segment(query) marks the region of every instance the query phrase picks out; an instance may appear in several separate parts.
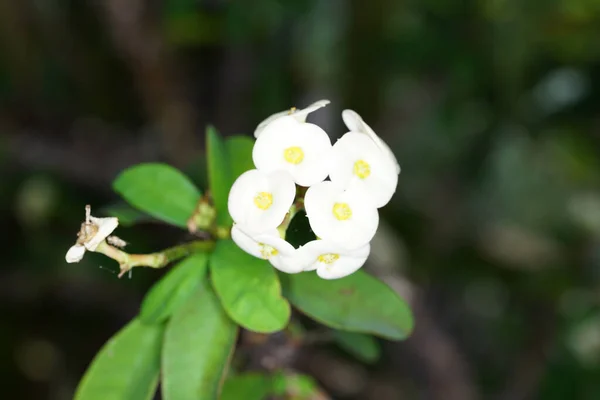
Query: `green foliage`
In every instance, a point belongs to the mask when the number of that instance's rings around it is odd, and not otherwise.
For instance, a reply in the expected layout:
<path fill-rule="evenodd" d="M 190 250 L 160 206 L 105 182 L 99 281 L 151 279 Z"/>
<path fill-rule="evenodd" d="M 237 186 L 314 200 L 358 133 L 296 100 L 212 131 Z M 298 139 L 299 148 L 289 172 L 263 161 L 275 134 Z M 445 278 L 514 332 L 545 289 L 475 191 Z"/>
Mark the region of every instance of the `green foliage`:
<path fill-rule="evenodd" d="M 380 347 L 376 340 L 371 336 L 360 333 L 336 330 L 334 333 L 334 338 L 338 345 L 359 360 L 365 363 L 370 364 L 377 362 L 379 360 L 381 351 Z"/>
<path fill-rule="evenodd" d="M 252 157 L 252 149 L 254 142 L 251 138 L 244 136 L 233 136 L 226 139 L 222 139 L 215 127 L 209 126 L 206 132 L 207 161 L 208 169 L 209 185 L 211 189 L 211 193 L 217 214 L 217 224 L 221 226 L 230 226 L 232 221 L 227 208 L 229 192 L 236 178 L 244 172 L 254 168 Z"/>
<path fill-rule="evenodd" d="M 149 215 L 135 208 L 124 202 L 120 202 L 108 206 L 101 209 L 101 214 L 109 216 L 119 218 L 119 226 L 131 226 L 141 222 L 150 221 L 154 220 Z"/>
<path fill-rule="evenodd" d="M 186 222 L 193 212 L 200 197 L 201 193 L 187 177 L 174 167 L 165 164 L 155 163 L 146 163 L 131 167 L 122 172 L 113 183 L 113 188 L 128 202 L 135 207 L 159 219 L 186 229 Z"/>
<path fill-rule="evenodd" d="M 210 261 L 210 266 L 212 281 L 216 291 L 223 304 L 223 306 L 231 318 L 245 328 L 253 331 L 266 333 L 281 330 L 286 326 L 290 317 L 290 305 L 281 295 L 281 287 L 276 272 L 268 262 L 251 256 L 243 251 L 232 241 L 227 240 L 218 242 Z"/>
<path fill-rule="evenodd" d="M 142 324 L 138 319 L 134 319 L 125 327 L 106 343 L 97 355 L 81 381 L 75 395 L 75 400 L 148 400 L 153 398 L 158 382 L 160 366 L 160 351 L 164 328 L 159 325 L 150 326 Z"/>
<path fill-rule="evenodd" d="M 146 323 L 160 323 L 166 320 L 193 294 L 201 280 L 206 275 L 208 262 L 208 255 L 203 253 L 197 253 L 187 258 L 173 267 L 166 275 L 149 290 L 142 304 L 140 312 L 140 319 Z"/>
<path fill-rule="evenodd" d="M 230 377 L 225 382 L 220 399 L 221 400 L 238 400 L 242 399 L 247 400 L 262 400 L 266 398 L 271 391 L 271 381 L 267 376 L 257 373 L 248 373 Z"/>
<path fill-rule="evenodd" d="M 284 288 L 286 296 L 294 306 L 314 319 L 330 327 L 338 329 L 358 332 L 369 333 L 390 339 L 400 340 L 406 338 L 411 332 L 413 328 L 413 317 L 407 304 L 391 289 L 383 283 L 362 271 L 360 271 L 341 279 L 328 281 L 320 278 L 313 272 L 308 272 L 287 276 L 287 283 Z"/>
<path fill-rule="evenodd" d="M 308 376 L 299 374 L 289 374 L 281 373 L 274 376 L 272 384 L 272 393 L 276 396 L 284 396 L 291 399 L 298 400 L 308 400 L 321 398 L 320 390 L 314 379 Z"/>
<path fill-rule="evenodd" d="M 209 183 L 214 204 L 217 214 L 217 224 L 221 226 L 230 226 L 232 222 L 231 217 L 228 212 L 228 200 L 229 190 L 234 180 L 231 169 L 230 159 L 227 154 L 227 149 L 224 141 L 214 127 L 209 126 L 206 131 L 206 142 L 208 171 Z"/>
<path fill-rule="evenodd" d="M 233 180 L 237 179 L 242 173 L 255 168 L 252 157 L 252 151 L 254 144 L 254 140 L 247 136 L 233 136 L 226 139 L 225 144 L 230 163 Z"/>
<path fill-rule="evenodd" d="M 162 370 L 162 395 L 167 400 L 190 399 L 218 399 L 235 345 L 238 326 L 258 333 L 270 333 L 282 330 L 288 325 L 291 313 L 290 304 L 283 295 L 278 273 L 267 261 L 249 255 L 228 239 L 218 239 L 212 253 L 194 253 L 180 262 L 149 290 L 141 306 L 139 316 L 103 348 L 86 374 L 78 391 L 77 399 L 149 399 L 157 387 L 159 370 Z M 380 350 L 374 338 L 362 333 L 370 333 L 392 339 L 403 339 L 411 332 L 413 324 L 412 317 L 406 304 L 386 285 L 361 271 L 343 279 L 331 281 L 320 279 L 314 272 L 285 276 L 286 295 L 296 307 L 317 321 L 340 330 L 334 333 L 338 345 L 365 363 L 372 363 L 378 359 Z M 196 213 L 201 194 L 187 176 L 173 167 L 163 164 L 143 164 L 124 170 L 114 182 L 114 188 L 132 207 L 122 203 L 106 209 L 104 213 L 118 216 L 125 225 L 153 217 L 187 229 L 188 219 Z M 207 131 L 207 175 L 212 202 L 204 202 L 213 216 L 212 204 L 216 213 L 216 226 L 227 229 L 233 223 L 227 209 L 230 188 L 239 175 L 252 168 L 252 138 L 237 135 L 224 140 L 212 126 Z M 223 399 L 263 399 L 270 395 L 307 399 L 321 395 L 313 379 L 300 375 L 279 374 L 272 377 L 256 374 L 243 374 L 230 377 L 223 390 Z M 304 212 L 300 211 L 289 226 L 289 240 L 299 245 L 314 237 Z M 210 230 L 216 228 L 210 219 L 204 226 Z"/>
<path fill-rule="evenodd" d="M 197 290 L 173 316 L 166 329 L 162 357 L 163 369 L 162 393 L 165 400 L 196 399 L 217 399 L 231 355 L 232 355 L 237 334 L 237 327 L 228 317 L 223 310 L 207 281 L 203 281 L 197 288 Z"/>

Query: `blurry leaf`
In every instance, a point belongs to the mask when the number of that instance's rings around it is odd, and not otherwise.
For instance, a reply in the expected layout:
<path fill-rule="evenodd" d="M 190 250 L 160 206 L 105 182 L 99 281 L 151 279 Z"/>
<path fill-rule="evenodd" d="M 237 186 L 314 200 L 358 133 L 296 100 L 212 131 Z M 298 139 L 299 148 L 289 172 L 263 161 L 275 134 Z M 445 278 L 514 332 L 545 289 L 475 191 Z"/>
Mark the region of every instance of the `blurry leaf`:
<path fill-rule="evenodd" d="M 113 183 L 113 188 L 128 202 L 135 207 L 157 218 L 186 229 L 186 222 L 193 212 L 200 197 L 200 192 L 184 174 L 175 168 L 166 164 L 153 163 L 135 165 L 127 169 L 118 176 Z"/>
<path fill-rule="evenodd" d="M 160 367 L 160 353 L 164 328 L 160 326 L 150 326 L 142 324 L 139 320 L 134 319 L 104 345 L 93 361 L 81 381 L 75 395 L 75 400 L 147 400 L 153 398 L 158 382 Z"/>
<path fill-rule="evenodd" d="M 320 388 L 312 377 L 304 375 L 298 374 L 279 373 L 273 377 L 272 388 L 272 394 L 295 400 L 324 400 L 329 398 L 322 394 Z"/>
<path fill-rule="evenodd" d="M 252 152 L 255 141 L 251 137 L 238 135 L 239 136 L 232 136 L 226 139 L 225 144 L 229 157 L 231 168 L 232 178 L 233 178 L 232 182 L 243 173 L 247 171 L 255 168 L 252 157 Z M 228 190 L 230 190 L 229 186 Z"/>
<path fill-rule="evenodd" d="M 137 223 L 154 220 L 149 215 L 134 208 L 125 202 L 121 202 L 104 207 L 100 211 L 100 213 L 107 216 L 119 218 L 119 225 L 124 226 L 131 226 Z"/>
<path fill-rule="evenodd" d="M 196 292 L 173 315 L 167 326 L 162 356 L 163 366 L 162 393 L 165 400 L 203 399 L 209 400 L 218 399 L 221 386 L 233 351 L 237 333 L 237 327 L 224 312 L 218 300 L 207 281 L 202 281 L 198 286 Z"/>
<path fill-rule="evenodd" d="M 223 389 L 220 400 L 262 400 L 266 398 L 270 391 L 271 387 L 270 379 L 266 376 L 258 373 L 247 373 L 245 374 L 231 377 L 226 380 Z"/>
<path fill-rule="evenodd" d="M 170 317 L 193 293 L 201 280 L 206 274 L 208 262 L 208 255 L 204 253 L 197 253 L 190 256 L 176 265 L 158 282 L 151 288 L 145 297 L 141 307 L 140 318 L 144 323 L 159 323 L 164 321 Z"/>
<path fill-rule="evenodd" d="M 334 333 L 334 338 L 339 346 L 354 356 L 359 360 L 365 363 L 369 364 L 377 362 L 380 357 L 380 347 L 376 340 L 371 336 L 359 333 L 336 330 Z"/>
<path fill-rule="evenodd" d="M 290 305 L 281 295 L 281 286 L 274 268 L 266 261 L 253 257 L 242 250 L 231 240 L 218 242 L 210 261 L 211 275 L 213 285 L 227 312 L 232 319 L 245 328 L 252 331 L 266 333 L 278 331 L 286 326 L 290 317 Z"/>
<path fill-rule="evenodd" d="M 406 338 L 411 332 L 414 324 L 411 312 L 405 301 L 398 297 L 396 293 L 385 284 L 362 271 L 358 271 L 352 275 L 336 280 L 324 280 L 320 278 L 313 272 L 307 272 L 286 276 L 285 295 L 295 307 L 317 321 L 336 329 L 374 334 L 386 338 L 398 340 Z"/>
<path fill-rule="evenodd" d="M 206 132 L 207 148 L 207 158 L 209 181 L 209 185 L 217 214 L 217 224 L 220 226 L 227 226 L 231 225 L 232 221 L 228 211 L 228 196 L 233 180 L 231 169 L 231 161 L 228 155 L 225 143 L 215 128 L 209 125 Z"/>

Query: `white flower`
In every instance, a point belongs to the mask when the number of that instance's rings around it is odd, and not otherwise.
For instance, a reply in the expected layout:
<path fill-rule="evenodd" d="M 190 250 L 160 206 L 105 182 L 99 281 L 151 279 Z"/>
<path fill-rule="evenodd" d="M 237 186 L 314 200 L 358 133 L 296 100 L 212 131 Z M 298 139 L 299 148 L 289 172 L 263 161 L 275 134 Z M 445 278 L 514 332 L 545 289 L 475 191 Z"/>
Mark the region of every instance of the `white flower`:
<path fill-rule="evenodd" d="M 86 207 L 86 218 L 85 222 L 81 224 L 81 228 L 77 235 L 78 237 L 76 244 L 69 248 L 65 258 L 68 263 L 75 263 L 80 261 L 83 257 L 86 251 L 95 251 L 99 244 L 105 240 L 118 226 L 118 219 L 114 217 L 98 218 L 91 216 L 91 208 L 88 204 Z"/>
<path fill-rule="evenodd" d="M 304 265 L 299 264 L 299 260 L 296 256 L 296 250 L 291 244 L 280 237 L 277 230 L 273 229 L 260 234 L 248 234 L 248 230 L 238 224 L 234 224 L 231 230 L 231 238 L 242 250 L 255 257 L 267 260 L 277 269 L 287 273 L 297 273 L 303 271 Z"/>
<path fill-rule="evenodd" d="M 324 279 L 338 279 L 349 275 L 355 272 L 363 266 L 370 252 L 370 243 L 355 250 L 345 250 L 340 248 L 332 242 L 324 240 L 313 240 L 300 248 L 298 251 L 306 261 L 305 271 L 317 270 L 317 275 Z"/>
<path fill-rule="evenodd" d="M 293 107 L 291 109 L 274 114 L 267 118 L 258 125 L 254 133 L 254 137 L 258 138 L 266 126 L 277 119 L 286 116 L 292 116 L 299 122 L 305 123 L 308 114 L 320 108 L 324 107 L 331 102 L 328 100 L 320 100 L 313 103 L 307 107 L 299 110 Z"/>
<path fill-rule="evenodd" d="M 397 174 L 400 174 L 401 169 L 395 156 L 389 147 L 373 130 L 368 124 L 366 124 L 359 114 L 352 110 L 347 109 L 342 112 L 342 118 L 345 124 L 350 131 L 366 134 L 379 148 L 394 165 Z"/>
<path fill-rule="evenodd" d="M 296 188 L 290 175 L 284 171 L 276 171 L 269 173 L 265 173 L 258 170 L 248 170 L 237 178 L 230 191 L 228 201 L 229 212 L 235 222 L 244 226 L 252 232 L 260 232 L 276 228 L 281 224 L 289 210 L 295 198 Z"/>
<path fill-rule="evenodd" d="M 332 181 L 346 188 L 352 181 L 370 199 L 377 208 L 381 208 L 389 202 L 396 190 L 398 179 L 398 174 L 394 165 L 389 158 L 383 155 L 379 146 L 368 136 L 362 133 L 354 132 L 347 132 L 333 145 L 332 158 L 329 174 Z"/>
<path fill-rule="evenodd" d="M 327 177 L 332 147 L 330 138 L 325 131 L 316 125 L 310 123 L 300 122 L 293 116 L 284 116 L 275 119 L 264 128 L 255 142 L 252 155 L 254 163 L 257 169 L 266 172 L 281 170 L 289 172 L 299 186 L 308 186 L 322 181 Z"/>
<path fill-rule="evenodd" d="M 357 190 L 357 185 L 352 185 L 346 189 L 330 181 L 325 181 L 310 187 L 305 194 L 304 205 L 313 232 L 321 239 L 329 241 L 342 248 L 349 249 L 356 249 L 365 245 L 372 239 L 377 229 L 379 221 L 378 210 L 361 190 Z"/>

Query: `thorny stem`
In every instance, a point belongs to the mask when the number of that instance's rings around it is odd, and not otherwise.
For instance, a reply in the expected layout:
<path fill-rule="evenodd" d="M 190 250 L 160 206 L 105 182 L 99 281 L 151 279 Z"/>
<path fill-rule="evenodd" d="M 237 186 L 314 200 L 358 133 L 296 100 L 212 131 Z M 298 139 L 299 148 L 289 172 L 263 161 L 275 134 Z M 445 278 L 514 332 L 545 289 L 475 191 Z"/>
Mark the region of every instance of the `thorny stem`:
<path fill-rule="evenodd" d="M 120 266 L 119 278 L 135 267 L 148 267 L 157 269 L 162 268 L 172 262 L 182 258 L 192 253 L 200 251 L 206 252 L 212 250 L 215 243 L 212 241 L 195 241 L 172 247 L 159 252 L 147 254 L 130 254 L 124 251 L 110 245 L 106 241 L 102 241 L 96 249 L 95 252 L 101 253 L 118 262 Z"/>

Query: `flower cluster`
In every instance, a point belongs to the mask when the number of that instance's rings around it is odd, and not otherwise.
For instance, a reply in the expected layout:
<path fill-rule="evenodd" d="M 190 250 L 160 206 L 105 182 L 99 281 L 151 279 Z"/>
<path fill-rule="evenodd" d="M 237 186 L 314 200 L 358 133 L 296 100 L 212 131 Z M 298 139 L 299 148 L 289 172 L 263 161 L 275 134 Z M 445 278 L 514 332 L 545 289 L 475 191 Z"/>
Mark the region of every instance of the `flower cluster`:
<path fill-rule="evenodd" d="M 305 121 L 308 114 L 327 105 L 330 101 L 322 100 L 302 110 L 293 109 L 275 114 L 259 124 L 254 134 L 256 138 L 252 156 L 256 169 L 245 172 L 236 180 L 229 194 L 228 207 L 234 222 L 230 235 L 238 246 L 251 255 L 268 260 L 276 268 L 287 273 L 315 270 L 322 279 L 337 279 L 351 274 L 364 265 L 370 251 L 370 244 L 379 224 L 379 209 L 389 202 L 396 189 L 400 167 L 391 150 L 362 119 L 357 113 L 351 110 L 343 110 L 342 117 L 348 131 L 333 146 L 327 133 L 317 125 Z M 311 228 L 318 238 L 296 249 L 285 238 L 285 229 L 292 215 L 303 203 Z"/>

